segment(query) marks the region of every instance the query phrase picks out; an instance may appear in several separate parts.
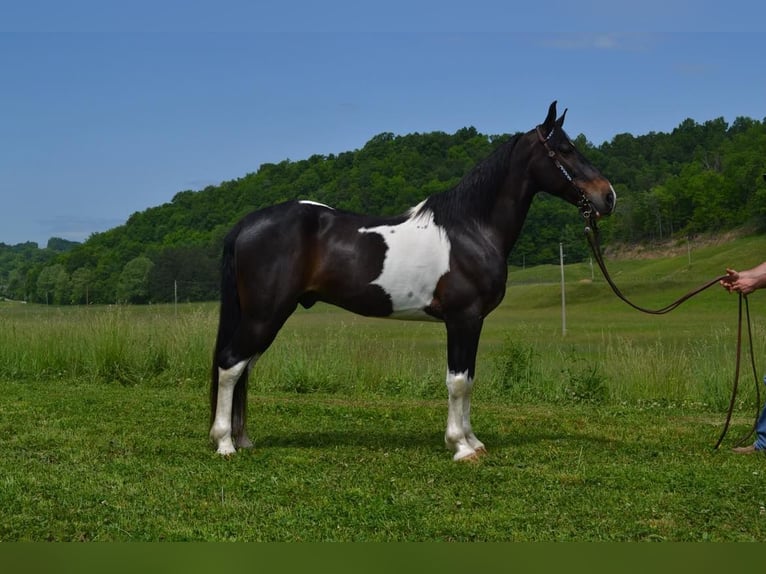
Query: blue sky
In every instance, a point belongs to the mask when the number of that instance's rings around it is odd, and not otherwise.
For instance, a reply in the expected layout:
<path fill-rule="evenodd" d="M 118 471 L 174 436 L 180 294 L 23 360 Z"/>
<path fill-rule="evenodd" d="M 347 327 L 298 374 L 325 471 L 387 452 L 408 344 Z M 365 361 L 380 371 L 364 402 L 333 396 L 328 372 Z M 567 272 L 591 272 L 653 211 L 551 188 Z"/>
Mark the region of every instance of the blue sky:
<path fill-rule="evenodd" d="M 488 135 L 528 130 L 542 120 L 552 99 L 569 109 L 566 126 L 572 137 L 581 133 L 597 145 L 617 134 L 670 131 L 688 117 L 700 122 L 716 118 L 766 118 L 766 9 L 762 0 L 719 2 L 678 0 L 631 2 L 584 0 L 579 2 L 443 1 L 437 2 L 289 1 L 77 1 L 7 0 L 0 4 L 0 243 L 35 241 L 44 246 L 52 235 L 78 241 L 122 223 L 134 212 L 170 201 L 179 190 L 196 190 L 256 171 L 262 163 L 358 149 L 376 133 L 451 132 L 469 125 Z"/>

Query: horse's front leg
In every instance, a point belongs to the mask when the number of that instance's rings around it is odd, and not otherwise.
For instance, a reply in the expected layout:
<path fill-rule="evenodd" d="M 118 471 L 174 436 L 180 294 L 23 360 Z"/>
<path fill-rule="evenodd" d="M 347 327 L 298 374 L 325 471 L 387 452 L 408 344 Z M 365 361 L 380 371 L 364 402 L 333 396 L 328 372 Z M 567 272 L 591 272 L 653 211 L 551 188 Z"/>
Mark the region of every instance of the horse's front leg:
<path fill-rule="evenodd" d="M 448 392 L 448 409 L 447 428 L 445 434 L 445 443 L 454 453 L 453 460 L 473 460 L 486 452 L 483 442 L 479 441 L 473 432 L 470 420 L 471 401 L 477 349 L 483 321 L 480 317 L 466 320 L 447 322 L 448 348 L 448 369 L 446 381 Z"/>

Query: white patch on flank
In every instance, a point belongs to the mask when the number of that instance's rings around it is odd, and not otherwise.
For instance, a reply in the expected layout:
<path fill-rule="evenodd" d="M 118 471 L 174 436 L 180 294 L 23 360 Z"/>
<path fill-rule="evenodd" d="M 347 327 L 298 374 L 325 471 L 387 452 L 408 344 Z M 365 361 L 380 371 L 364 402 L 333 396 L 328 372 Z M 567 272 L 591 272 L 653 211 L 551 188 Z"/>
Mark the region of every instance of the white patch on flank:
<path fill-rule="evenodd" d="M 391 298 L 395 317 L 420 319 L 429 317 L 422 310 L 432 303 L 434 291 L 440 278 L 449 271 L 450 243 L 444 229 L 435 224 L 431 211 L 415 216 L 418 207 L 411 209 L 409 219 L 397 225 L 386 225 L 359 229 L 359 233 L 377 233 L 382 237 L 388 248 L 386 252 L 382 272 L 372 283 L 378 285 L 386 291 Z"/>
<path fill-rule="evenodd" d="M 303 204 L 316 206 L 325 208 L 330 209 L 335 209 L 327 205 L 317 202 L 309 200 L 300 200 L 299 203 Z"/>

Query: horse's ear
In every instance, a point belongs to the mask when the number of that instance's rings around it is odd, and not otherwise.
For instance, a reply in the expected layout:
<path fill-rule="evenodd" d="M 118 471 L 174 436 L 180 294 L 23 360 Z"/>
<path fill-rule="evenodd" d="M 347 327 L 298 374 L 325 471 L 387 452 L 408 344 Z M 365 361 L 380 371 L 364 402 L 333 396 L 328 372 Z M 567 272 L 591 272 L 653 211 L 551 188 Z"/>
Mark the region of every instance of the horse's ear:
<path fill-rule="evenodd" d="M 566 109 L 558 120 L 557 119 L 555 125 L 557 129 L 561 129 L 563 125 L 568 108 L 564 108 Z"/>
<path fill-rule="evenodd" d="M 556 108 L 557 102 L 555 99 L 550 105 L 547 116 L 543 124 L 542 123 L 545 134 L 548 134 L 554 129 L 556 120 Z"/>

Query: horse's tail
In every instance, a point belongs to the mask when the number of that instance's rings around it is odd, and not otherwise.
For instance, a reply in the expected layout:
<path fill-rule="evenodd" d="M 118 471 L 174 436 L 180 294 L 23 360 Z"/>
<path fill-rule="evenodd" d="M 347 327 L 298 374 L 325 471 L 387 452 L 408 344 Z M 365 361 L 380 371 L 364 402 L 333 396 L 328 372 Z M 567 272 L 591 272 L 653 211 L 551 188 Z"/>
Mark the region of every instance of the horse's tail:
<path fill-rule="evenodd" d="M 237 288 L 235 258 L 235 244 L 239 231 L 239 226 L 229 233 L 224 240 L 223 252 L 221 266 L 221 274 L 219 324 L 213 356 L 211 377 L 210 396 L 210 424 L 212 425 L 215 418 L 217 405 L 219 378 L 219 361 L 222 352 L 231 341 L 240 322 L 241 314 L 240 303 Z"/>

